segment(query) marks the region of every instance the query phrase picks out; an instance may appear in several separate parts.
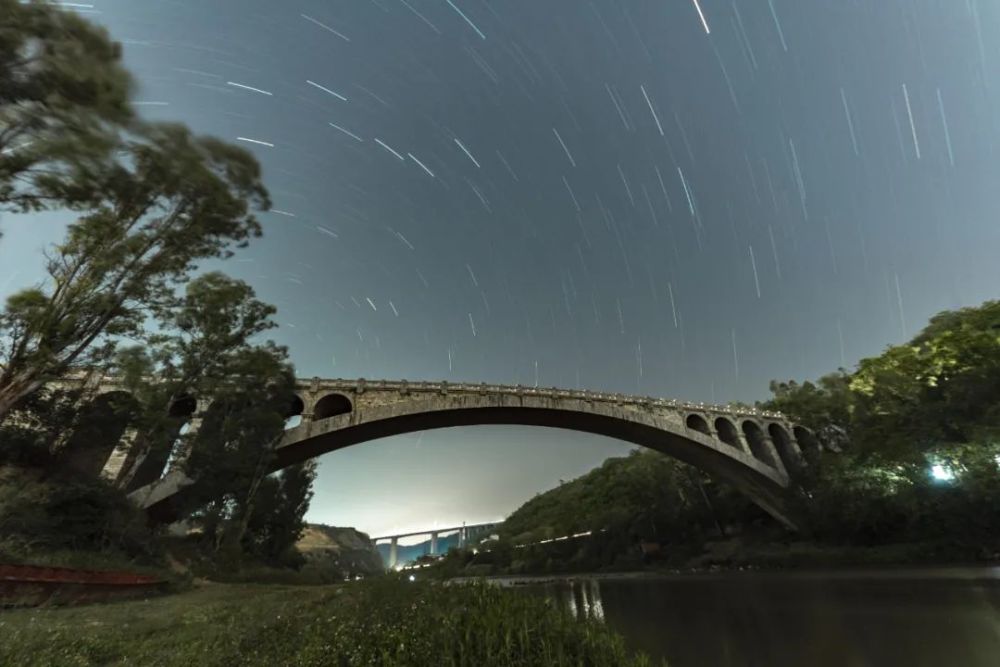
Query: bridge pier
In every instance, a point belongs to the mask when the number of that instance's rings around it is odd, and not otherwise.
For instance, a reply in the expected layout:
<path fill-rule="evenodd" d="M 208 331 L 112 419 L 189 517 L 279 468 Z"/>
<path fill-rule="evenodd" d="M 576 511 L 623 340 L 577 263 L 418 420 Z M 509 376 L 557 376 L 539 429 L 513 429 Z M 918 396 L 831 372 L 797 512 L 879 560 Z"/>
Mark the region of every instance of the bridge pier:
<path fill-rule="evenodd" d="M 125 468 L 127 463 L 131 462 L 130 455 L 139 431 L 133 427 L 128 427 L 123 435 L 102 467 L 101 476 L 104 479 L 109 481 L 115 484 Z"/>
<path fill-rule="evenodd" d="M 398 561 L 398 537 L 392 537 L 390 544 L 390 550 L 388 567 L 391 569 L 395 568 Z"/>
<path fill-rule="evenodd" d="M 764 434 L 762 441 L 773 461 L 773 466 L 778 470 L 788 476 L 790 472 L 785 465 L 783 460 L 774 444 L 773 440 L 768 434 Z"/>
<path fill-rule="evenodd" d="M 431 536 L 430 555 L 437 555 L 439 550 L 438 539 L 438 532 L 432 532 Z"/>
<path fill-rule="evenodd" d="M 132 444 L 123 464 L 116 483 L 119 487 L 131 492 L 162 479 L 167 473 L 179 470 L 190 454 L 195 439 L 210 405 L 206 399 L 194 399 L 194 409 L 185 417 L 182 413 L 174 419 L 169 447 L 152 447 L 149 443 L 145 443 L 139 452 L 135 443 Z"/>
<path fill-rule="evenodd" d="M 744 433 L 738 431 L 737 436 L 740 446 L 743 453 L 749 456 L 754 456 L 746 437 Z"/>
<path fill-rule="evenodd" d="M 190 456 L 198 432 L 201 428 L 208 405 L 199 400 L 197 403 L 198 409 L 187 423 L 187 428 L 184 433 L 179 435 L 179 442 L 175 442 L 171 455 L 161 472 L 161 476 L 176 470 L 180 470 Z"/>

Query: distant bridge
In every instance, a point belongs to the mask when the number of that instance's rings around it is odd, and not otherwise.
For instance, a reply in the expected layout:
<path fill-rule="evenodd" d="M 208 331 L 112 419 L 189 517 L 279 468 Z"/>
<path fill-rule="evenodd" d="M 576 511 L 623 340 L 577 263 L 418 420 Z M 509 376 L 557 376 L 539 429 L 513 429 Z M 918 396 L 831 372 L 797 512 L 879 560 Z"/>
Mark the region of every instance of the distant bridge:
<path fill-rule="evenodd" d="M 431 537 L 429 555 L 439 555 L 438 539 L 441 534 L 458 533 L 458 547 L 463 548 L 469 541 L 489 532 L 500 525 L 499 523 L 483 523 L 481 524 L 463 524 L 459 526 L 444 528 L 435 528 L 428 530 L 371 538 L 372 546 L 386 540 L 390 540 L 390 550 L 388 568 L 394 568 L 398 562 L 398 541 L 403 538 L 427 535 Z"/>
<path fill-rule="evenodd" d="M 355 444 L 395 435 L 438 428 L 490 424 L 508 424 L 553 427 L 603 435 L 657 450 L 732 484 L 779 521 L 793 528 L 784 503 L 791 477 L 817 455 L 821 446 L 808 430 L 791 422 L 783 414 L 754 409 L 600 392 L 487 384 L 329 379 L 299 380 L 292 415 L 301 415 L 300 424 L 287 430 L 276 450 L 274 471 Z M 134 501 L 158 519 L 172 519 L 172 503 L 195 482 L 182 473 L 176 461 L 166 472 L 168 452 L 136 462 L 127 431 L 117 448 L 103 451 L 104 475 L 115 480 L 127 473 L 132 475 L 128 488 Z M 197 428 L 210 404 L 193 397 L 173 407 L 179 428 L 186 423 L 189 433 Z M 113 377 L 97 380 L 97 400 L 122 390 Z"/>

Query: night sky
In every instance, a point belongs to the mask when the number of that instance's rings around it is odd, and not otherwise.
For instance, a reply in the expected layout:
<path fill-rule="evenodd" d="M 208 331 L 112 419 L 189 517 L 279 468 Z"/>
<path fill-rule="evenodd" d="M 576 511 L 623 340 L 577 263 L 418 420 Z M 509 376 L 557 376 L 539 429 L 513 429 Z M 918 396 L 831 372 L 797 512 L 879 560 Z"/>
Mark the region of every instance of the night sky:
<path fill-rule="evenodd" d="M 96 0 L 75 8 L 108 27 L 141 85 L 135 101 L 148 119 L 176 120 L 244 146 L 261 160 L 275 208 L 262 216 L 267 236 L 224 265 L 279 308 L 278 340 L 290 346 L 299 376 L 434 379 L 585 388 L 718 402 L 765 398 L 770 378 L 814 378 L 912 336 L 934 312 L 1000 296 L 1000 162 L 996 153 L 1000 136 L 1000 4 L 981 0 L 630 0 Z M 536 493 L 628 449 L 623 443 L 558 431 L 486 427 L 413 434 L 324 456 L 310 519 L 376 532 L 499 518 Z M 6 217 L 0 249 L 0 293 L 37 279 L 43 241 L 59 237 L 58 217 Z"/>

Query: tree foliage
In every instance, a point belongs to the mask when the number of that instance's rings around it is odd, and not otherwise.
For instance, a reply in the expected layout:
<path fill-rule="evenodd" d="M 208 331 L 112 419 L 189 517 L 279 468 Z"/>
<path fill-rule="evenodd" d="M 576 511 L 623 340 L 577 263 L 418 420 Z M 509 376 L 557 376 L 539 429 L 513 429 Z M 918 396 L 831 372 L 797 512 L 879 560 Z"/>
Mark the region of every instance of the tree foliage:
<path fill-rule="evenodd" d="M 855 419 L 859 433 L 856 446 L 865 450 L 907 460 L 918 459 L 930 450 L 944 446 L 958 446 L 978 441 L 995 440 L 1000 434 L 1000 301 L 989 301 L 979 307 L 941 313 L 933 318 L 925 329 L 908 344 L 892 347 L 878 357 L 862 360 L 849 383 L 857 404 Z"/>
<path fill-rule="evenodd" d="M 101 479 L 68 477 L 59 474 L 46 476 L 38 469 L 18 466 L 0 466 L 0 560 L 29 558 L 32 552 L 72 551 L 104 553 L 110 555 L 149 560 L 154 554 L 156 545 L 142 512 L 119 492 Z"/>
<path fill-rule="evenodd" d="M 628 457 L 609 458 L 599 467 L 584 475 L 534 497 L 512 513 L 501 526 L 501 544 L 491 546 L 492 558 L 502 561 L 534 561 L 529 570 L 597 568 L 616 565 L 622 566 L 639 558 L 638 542 L 645 541 L 678 547 L 702 543 L 706 538 L 719 536 L 730 523 L 758 518 L 762 512 L 736 491 L 716 483 L 694 468 L 651 450 L 634 450 Z M 520 547 L 504 556 L 503 549 L 519 545 L 536 545 L 548 539 L 591 532 L 590 537 L 537 548 Z M 553 559 L 551 566 L 545 564 L 546 559 Z M 482 558 L 477 557 L 470 562 L 478 563 Z"/>
<path fill-rule="evenodd" d="M 264 479 L 261 484 L 243 539 L 243 550 L 265 563 L 277 566 L 300 566 L 305 562 L 303 556 L 296 551 L 295 546 L 307 526 L 304 518 L 312 497 L 312 483 L 316 475 L 316 465 L 313 460 L 305 463 L 289 467 Z"/>
<path fill-rule="evenodd" d="M 814 430 L 826 446 L 832 441 L 843 448 L 842 455 L 826 457 L 808 475 L 809 491 L 799 509 L 806 531 L 820 539 L 838 543 L 861 544 L 932 540 L 974 545 L 973 554 L 1000 548 L 995 539 L 1000 523 L 1000 302 L 990 301 L 977 307 L 939 313 L 912 341 L 887 348 L 881 355 L 860 360 L 855 372 L 823 377 L 818 384 L 772 383 L 773 397 L 764 407 L 780 410 Z M 934 478 L 934 466 L 952 480 Z"/>
<path fill-rule="evenodd" d="M 853 406 L 851 393 L 849 388 L 850 376 L 842 369 L 837 372 L 822 377 L 815 383 L 807 381 L 800 384 L 794 380 L 781 382 L 775 381 L 770 382 L 771 399 L 757 404 L 760 408 L 784 413 L 793 420 L 809 427 L 823 446 L 835 450 L 844 447 L 850 441 L 851 422 Z"/>
<path fill-rule="evenodd" d="M 175 284 L 185 282 L 198 259 L 230 256 L 232 246 L 242 245 L 262 231 L 251 209 L 268 207 L 267 193 L 261 183 L 259 166 L 249 153 L 211 138 L 195 137 L 181 125 L 153 125 L 126 144 L 128 167 L 117 165 L 109 178 L 100 204 L 69 227 L 66 239 L 47 255 L 48 283 L 12 295 L 0 317 L 0 421 L 16 402 L 75 365 L 91 365 L 105 361 L 112 346 L 98 343 L 112 342 L 115 336 L 136 335 L 144 318 L 161 311 L 172 302 Z"/>
<path fill-rule="evenodd" d="M 249 427 L 259 419 L 269 419 L 270 427 L 280 429 L 291 398 L 292 372 L 286 361 L 287 350 L 271 343 L 257 344 L 254 339 L 260 334 L 275 327 L 273 306 L 259 301 L 250 285 L 216 272 L 201 275 L 188 284 L 185 293 L 173 306 L 159 310 L 160 333 L 150 337 L 151 346 L 128 348 L 118 355 L 118 368 L 125 385 L 144 407 L 136 426 L 138 433 L 130 466 L 122 473 L 121 484 L 131 490 L 157 478 L 185 420 L 191 414 L 177 411 L 177 406 L 186 400 L 194 409 L 193 396 L 205 403 L 213 402 L 216 410 L 247 411 L 255 399 L 260 401 L 261 412 L 248 418 L 241 426 Z M 271 393 L 248 395 L 256 388 L 247 383 L 260 383 L 257 388 Z M 210 419 L 202 426 L 206 433 L 218 425 Z M 280 403 L 276 411 L 269 411 L 270 400 Z"/>
<path fill-rule="evenodd" d="M 977 442 L 993 442 L 1000 434 L 1000 302 L 990 301 L 980 306 L 937 314 L 919 334 L 906 344 L 891 346 L 876 357 L 862 359 L 852 374 L 842 370 L 813 383 L 771 382 L 772 398 L 760 406 L 782 412 L 811 429 L 826 447 L 846 447 L 863 456 L 902 463 L 921 463 L 930 451 Z"/>
<path fill-rule="evenodd" d="M 59 492 L 43 487 L 52 502 L 32 501 L 34 507 L 61 513 L 59 518 L 110 536 L 94 523 L 103 506 L 112 516 L 130 488 L 157 479 L 171 454 L 176 465 L 222 495 L 194 494 L 205 518 L 214 513 L 225 525 L 226 546 L 246 548 L 270 560 L 283 559 L 300 531 L 314 473 L 312 466 L 297 467 L 275 478 L 267 478 L 293 395 L 294 375 L 284 347 L 257 338 L 275 325 L 273 307 L 258 300 L 249 285 L 214 272 L 191 279 L 202 260 L 228 257 L 262 232 L 254 213 L 270 206 L 258 163 L 247 151 L 211 137 L 196 136 L 180 124 L 138 122 L 128 100 L 134 84 L 121 63 L 121 49 L 104 30 L 48 2 L 0 0 L 0 211 L 22 212 L 61 207 L 77 211 L 64 239 L 45 252 L 46 281 L 10 296 L 0 314 L 0 465 L 25 467 L 43 480 L 60 480 Z M 81 369 L 94 376 L 116 372 L 125 390 L 121 395 L 93 397 L 87 383 L 71 391 L 48 384 Z M 126 429 L 133 444 L 115 488 L 98 477 L 104 462 Z M 203 419 L 202 428 L 182 437 L 182 425 Z M 143 344 L 121 348 L 125 341 Z"/>
<path fill-rule="evenodd" d="M 0 179 L 0 210 L 26 211 L 52 206 L 83 206 L 96 200 L 119 141 L 118 131 L 134 120 L 129 98 L 134 84 L 121 63 L 121 49 L 103 30 L 74 13 L 40 1 L 0 0 Z"/>
<path fill-rule="evenodd" d="M 294 385 L 294 377 L 281 349 L 269 345 L 235 354 L 232 378 L 234 382 L 231 393 L 218 399 L 206 415 L 183 467 L 186 474 L 197 482 L 187 501 L 215 552 L 222 552 L 226 558 L 237 562 L 250 524 L 258 510 L 257 502 L 263 488 L 265 501 L 279 502 L 276 495 L 284 492 L 284 487 L 269 487 L 266 478 L 275 457 L 274 449 L 282 436 Z M 276 536 L 262 538 L 258 546 L 267 551 L 275 545 Z M 289 480 L 289 492 L 296 479 L 293 472 Z"/>
<path fill-rule="evenodd" d="M 57 459 L 58 443 L 74 431 L 79 419 L 80 405 L 84 392 L 79 389 L 45 389 L 32 395 L 18 405 L 10 419 L 0 425 L 0 464 L 42 469 L 52 469 Z"/>

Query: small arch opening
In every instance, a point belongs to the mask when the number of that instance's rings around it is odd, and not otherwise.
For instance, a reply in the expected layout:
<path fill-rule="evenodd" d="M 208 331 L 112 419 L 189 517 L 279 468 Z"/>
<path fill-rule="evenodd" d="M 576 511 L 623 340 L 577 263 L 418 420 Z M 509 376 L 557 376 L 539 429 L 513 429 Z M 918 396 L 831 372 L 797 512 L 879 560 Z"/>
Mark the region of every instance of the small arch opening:
<path fill-rule="evenodd" d="M 316 404 L 313 413 L 313 420 L 325 419 L 339 415 L 349 413 L 353 410 L 353 406 L 349 398 L 341 394 L 328 394 L 320 399 Z"/>
<path fill-rule="evenodd" d="M 174 399 L 171 403 L 168 409 L 168 415 L 173 418 L 187 418 L 193 415 L 197 408 L 197 400 L 192 396 L 185 394 Z"/>
<path fill-rule="evenodd" d="M 743 422 L 742 429 L 752 453 L 757 459 L 771 466 L 778 466 L 767 446 L 764 433 L 758 424 L 752 421 L 748 420 Z"/>
<path fill-rule="evenodd" d="M 787 471 L 792 472 L 801 470 L 802 466 L 802 462 L 800 454 L 796 449 L 788 432 L 779 424 L 773 423 L 768 426 L 768 432 L 783 463 Z"/>
<path fill-rule="evenodd" d="M 287 418 L 300 415 L 303 413 L 305 406 L 303 400 L 298 395 L 294 395 L 291 400 L 284 416 Z"/>
<path fill-rule="evenodd" d="M 302 416 L 305 406 L 303 400 L 297 394 L 291 400 L 285 415 L 285 431 L 294 428 L 300 425 L 302 421 Z"/>
<path fill-rule="evenodd" d="M 697 431 L 707 436 L 711 436 L 711 431 L 707 421 L 700 415 L 692 413 L 687 416 L 686 423 L 687 428 Z"/>
<path fill-rule="evenodd" d="M 742 450 L 738 432 L 735 426 L 730 420 L 723 417 L 720 417 L 715 420 L 715 426 L 719 439 L 738 450 Z"/>

